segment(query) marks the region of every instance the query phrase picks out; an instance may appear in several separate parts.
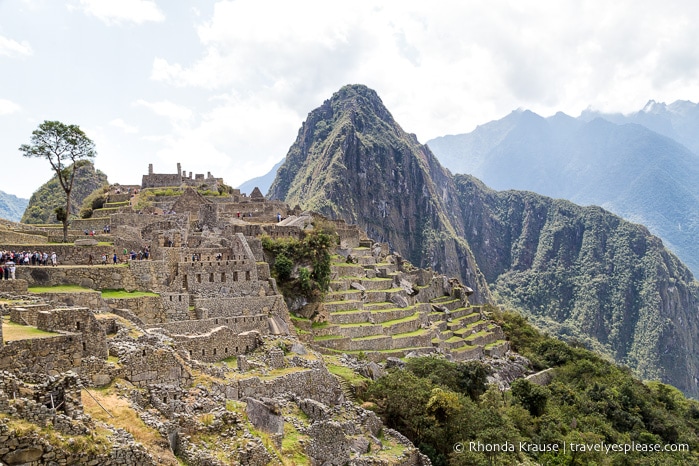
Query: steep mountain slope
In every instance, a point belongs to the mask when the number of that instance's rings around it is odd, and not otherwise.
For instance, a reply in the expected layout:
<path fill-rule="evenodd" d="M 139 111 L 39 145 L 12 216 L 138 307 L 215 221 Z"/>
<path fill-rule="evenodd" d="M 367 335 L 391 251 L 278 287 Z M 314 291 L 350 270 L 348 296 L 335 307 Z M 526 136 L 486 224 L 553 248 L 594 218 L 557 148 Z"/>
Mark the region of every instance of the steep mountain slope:
<path fill-rule="evenodd" d="M 296 141 L 290 149 L 268 194 L 271 198 L 318 211 L 332 218 L 340 218 L 359 225 L 375 240 L 385 242 L 416 265 L 433 268 L 461 277 L 475 292 L 475 299 L 481 300 L 488 296 L 487 286 L 463 237 L 465 232 L 455 230 L 449 219 L 458 215 L 458 203 L 450 174 L 441 166 L 427 148 L 419 144 L 415 136 L 405 133 L 395 121 L 374 91 L 362 86 L 345 86 L 317 109 L 310 113 L 300 130 Z"/>
<path fill-rule="evenodd" d="M 0 191 L 0 218 L 2 218 L 13 221 L 19 221 L 22 216 L 22 214 L 26 208 L 29 201 L 28 199 L 19 198 L 14 195 Z"/>
<path fill-rule="evenodd" d="M 60 206 L 65 206 L 65 194 L 56 176 L 54 176 L 33 193 L 30 199 L 21 221 L 30 224 L 45 224 L 58 223 L 54 210 Z M 92 162 L 86 161 L 80 164 L 76 172 L 73 190 L 71 196 L 71 213 L 77 216 L 84 199 L 97 188 L 107 183 L 107 177 L 103 172 L 96 170 Z"/>
<path fill-rule="evenodd" d="M 564 337 L 580 340 L 634 369 L 643 378 L 667 380 L 689 393 L 698 393 L 694 378 L 699 372 L 699 347 L 695 340 L 699 331 L 697 285 L 690 271 L 653 236 L 643 226 L 630 223 L 597 207 L 581 207 L 567 201 L 551 199 L 528 192 L 514 191 L 497 192 L 489 189 L 476 179 L 466 175 L 456 175 L 455 179 L 462 203 L 468 241 L 493 291 L 502 301 L 524 310 L 541 325 Z"/>
<path fill-rule="evenodd" d="M 253 191 L 255 187 L 258 187 L 262 193 L 267 193 L 276 176 L 277 171 L 284 161 L 284 158 L 281 161 L 274 165 L 270 171 L 263 175 L 246 181 L 242 183 L 237 187 L 243 193 L 249 194 Z"/>
<path fill-rule="evenodd" d="M 694 377 L 699 375 L 699 354 L 693 340 L 699 329 L 697 291 L 691 272 L 642 226 L 634 225 L 597 207 L 584 208 L 529 192 L 494 192 L 473 177 L 453 176 L 438 163 L 427 147 L 419 144 L 415 136 L 403 133 L 374 92 L 363 86 L 346 86 L 320 107 L 310 113 L 269 191 L 271 196 L 359 224 L 376 240 L 386 241 L 412 261 L 460 277 L 467 284 L 479 290 L 481 299 L 489 297 L 483 276 L 501 300 L 527 312 L 560 336 L 577 338 L 609 354 L 646 377 L 658 377 L 697 397 L 699 393 Z M 581 130 L 561 116 L 556 123 Z"/>
<path fill-rule="evenodd" d="M 600 118 L 586 121 L 561 114 L 545 119 L 529 111 L 517 111 L 499 121 L 486 124 L 466 135 L 446 136 L 427 143 L 453 172 L 473 174 L 495 189 L 524 189 L 586 205 L 593 204 L 599 205 L 629 220 L 644 224 L 657 235 L 695 271 L 699 271 L 699 251 L 695 246 L 699 241 L 699 186 L 696 182 L 699 172 L 699 157 L 677 142 L 638 124 L 615 124 Z"/>

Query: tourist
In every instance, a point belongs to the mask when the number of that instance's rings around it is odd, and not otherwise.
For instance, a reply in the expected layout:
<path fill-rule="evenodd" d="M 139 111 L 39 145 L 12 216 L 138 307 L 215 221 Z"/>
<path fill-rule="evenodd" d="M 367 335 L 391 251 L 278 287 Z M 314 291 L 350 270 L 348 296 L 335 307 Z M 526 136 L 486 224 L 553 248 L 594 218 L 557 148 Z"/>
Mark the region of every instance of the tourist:
<path fill-rule="evenodd" d="M 116 265 L 118 261 L 118 259 L 116 251 L 114 251 L 113 258 L 113 264 Z"/>
<path fill-rule="evenodd" d="M 57 265 L 57 256 L 55 252 L 52 252 L 51 257 L 50 255 L 52 266 L 56 267 Z"/>
<path fill-rule="evenodd" d="M 107 265 L 107 256 L 108 255 L 104 254 L 102 256 L 102 265 Z"/>
<path fill-rule="evenodd" d="M 15 280 L 15 276 L 16 268 L 14 263 L 10 261 L 9 266 L 9 270 L 10 278 L 11 280 Z"/>
<path fill-rule="evenodd" d="M 90 253 L 88 255 L 88 265 L 93 265 L 93 255 L 94 254 Z"/>

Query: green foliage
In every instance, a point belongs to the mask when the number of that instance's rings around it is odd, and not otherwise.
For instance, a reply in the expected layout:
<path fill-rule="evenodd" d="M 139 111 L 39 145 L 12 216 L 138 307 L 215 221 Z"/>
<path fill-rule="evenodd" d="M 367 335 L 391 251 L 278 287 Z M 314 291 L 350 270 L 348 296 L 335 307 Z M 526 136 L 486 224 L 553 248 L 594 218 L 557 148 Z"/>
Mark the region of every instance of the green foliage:
<path fill-rule="evenodd" d="M 672 465 L 699 464 L 699 402 L 684 397 L 676 388 L 657 382 L 643 383 L 633 377 L 628 369 L 619 367 L 583 348 L 571 346 L 540 333 L 519 315 L 509 312 L 495 314 L 513 345 L 521 352 L 537 359 L 542 367 L 554 367 L 552 383 L 544 387 L 524 379 L 514 380 L 509 391 L 503 392 L 492 386 L 472 399 L 463 374 L 477 374 L 470 380 L 480 380 L 482 374 L 477 362 L 456 363 L 433 357 L 409 359 L 404 370 L 395 370 L 370 385 L 364 394 L 366 401 L 372 402 L 387 426 L 399 430 L 410 439 L 437 465 L 511 464 L 528 463 L 560 465 L 606 464 L 655 464 Z M 509 443 L 518 445 L 520 441 L 537 444 L 560 445 L 574 443 L 605 444 L 684 444 L 689 451 L 671 452 L 584 452 L 518 451 L 469 451 L 469 442 L 491 445 Z M 452 448 L 457 441 L 466 444 L 466 451 L 456 454 Z"/>
<path fill-rule="evenodd" d="M 55 176 L 33 193 L 22 218 L 22 223 L 37 224 L 51 224 L 60 223 L 55 216 L 55 208 L 60 207 L 65 208 L 65 195 L 56 176 Z M 78 216 L 85 198 L 102 186 L 107 183 L 107 176 L 100 171 L 95 169 L 91 163 L 79 164 L 76 171 L 74 185 L 71 195 L 72 200 L 71 207 L 71 215 Z"/>
<path fill-rule="evenodd" d="M 84 199 L 79 214 L 81 218 L 91 218 L 94 210 L 102 208 L 107 200 L 107 195 L 109 191 L 109 185 L 105 183 L 104 185 L 97 188 Z"/>
<path fill-rule="evenodd" d="M 323 293 L 328 289 L 330 281 L 330 274 L 331 254 L 339 241 L 332 224 L 319 222 L 312 231 L 307 233 L 301 241 L 291 238 L 283 238 L 275 240 L 267 236 L 262 236 L 262 244 L 265 251 L 271 258 L 273 274 L 285 291 L 292 294 L 299 293 L 312 300 L 315 291 Z"/>
<path fill-rule="evenodd" d="M 276 278 L 281 281 L 288 281 L 290 278 L 293 271 L 294 263 L 284 252 L 280 252 L 276 257 L 274 262 L 273 269 L 276 275 Z"/>

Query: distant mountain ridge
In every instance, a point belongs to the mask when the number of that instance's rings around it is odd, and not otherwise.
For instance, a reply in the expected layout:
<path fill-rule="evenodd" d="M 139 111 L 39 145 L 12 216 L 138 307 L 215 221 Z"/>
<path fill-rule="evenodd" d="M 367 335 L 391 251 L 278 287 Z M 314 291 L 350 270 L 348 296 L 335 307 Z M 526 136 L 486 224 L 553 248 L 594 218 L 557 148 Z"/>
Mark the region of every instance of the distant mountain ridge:
<path fill-rule="evenodd" d="M 261 176 L 253 178 L 242 183 L 237 187 L 241 192 L 249 195 L 253 191 L 255 187 L 258 187 L 263 194 L 267 193 L 275 178 L 278 169 L 283 163 L 285 159 L 283 159 L 276 164 L 275 164 L 269 172 Z"/>
<path fill-rule="evenodd" d="M 21 219 L 23 213 L 28 205 L 29 199 L 20 198 L 14 195 L 0 191 L 0 217 L 9 220 L 17 222 Z"/>
<path fill-rule="evenodd" d="M 596 114 L 587 111 L 578 119 L 560 113 L 548 118 L 543 118 L 530 111 L 516 111 L 502 119 L 479 126 L 472 133 L 435 138 L 427 143 L 442 163 L 453 172 L 473 174 L 493 188 L 531 190 L 551 197 L 568 199 L 583 205 L 599 205 L 631 221 L 645 225 L 683 259 L 692 270 L 699 272 L 699 182 L 699 156 L 687 147 L 699 147 L 699 132 L 690 128 L 699 129 L 699 106 L 688 102 L 679 102 L 669 105 L 650 102 L 643 111 L 628 116 Z"/>
<path fill-rule="evenodd" d="M 476 291 L 476 300 L 497 300 L 524 310 L 554 334 L 583 341 L 628 365 L 644 378 L 660 378 L 696 397 L 699 393 L 695 379 L 699 374 L 699 352 L 695 338 L 699 329 L 697 286 L 690 271 L 644 227 L 630 223 L 598 207 L 582 207 L 529 192 L 491 190 L 473 176 L 452 175 L 441 166 L 428 147 L 400 128 L 374 91 L 362 86 L 345 86 L 307 116 L 270 189 L 270 197 L 361 225 L 374 240 L 383 241 L 415 263 L 457 276 Z M 545 132 L 547 121 L 526 115 L 528 127 L 524 130 L 513 120 L 487 129 L 509 144 L 526 140 L 533 130 Z M 581 131 L 585 124 L 559 115 L 552 124 L 568 127 L 571 132 Z M 610 125 L 602 120 L 592 125 Z M 472 146 L 483 147 L 476 139 Z"/>

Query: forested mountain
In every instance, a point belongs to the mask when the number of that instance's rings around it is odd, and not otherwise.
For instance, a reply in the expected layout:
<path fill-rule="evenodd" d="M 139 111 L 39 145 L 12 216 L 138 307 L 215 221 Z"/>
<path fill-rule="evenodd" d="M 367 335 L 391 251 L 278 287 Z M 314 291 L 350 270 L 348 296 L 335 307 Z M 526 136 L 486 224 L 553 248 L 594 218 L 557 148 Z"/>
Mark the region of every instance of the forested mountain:
<path fill-rule="evenodd" d="M 471 133 L 437 138 L 427 143 L 443 164 L 453 172 L 474 175 L 495 189 L 516 189 L 529 190 L 552 197 L 567 199 L 582 205 L 599 205 L 631 221 L 645 225 L 685 262 L 695 272 L 699 271 L 699 186 L 699 157 L 687 147 L 699 148 L 699 112 L 696 105 L 686 102 L 677 102 L 669 106 L 651 103 L 642 111 L 629 116 L 585 113 L 577 120 L 561 113 L 549 118 L 543 118 L 529 111 L 517 111 L 500 120 L 480 126 Z"/>
<path fill-rule="evenodd" d="M 19 221 L 26 208 L 29 201 L 28 199 L 18 198 L 17 196 L 0 191 L 0 218 L 2 218 L 13 221 Z"/>
<path fill-rule="evenodd" d="M 21 219 L 22 223 L 37 224 L 61 223 L 56 219 L 55 208 L 65 206 L 65 194 L 56 176 L 54 176 L 33 193 Z M 82 161 L 78 167 L 75 176 L 74 186 L 71 196 L 71 214 L 78 216 L 83 200 L 97 188 L 107 183 L 107 175 L 96 169 L 90 161 Z"/>
<path fill-rule="evenodd" d="M 374 239 L 385 242 L 415 263 L 457 276 L 477 291 L 476 300 L 498 299 L 530 314 L 557 335 L 580 339 L 633 368 L 640 376 L 664 380 L 693 395 L 699 394 L 694 378 L 699 374 L 699 355 L 694 342 L 698 329 L 696 284 L 690 271 L 643 226 L 632 224 L 598 207 L 583 207 L 527 192 L 495 192 L 470 176 L 453 176 L 441 166 L 429 149 L 399 127 L 374 91 L 362 86 L 346 86 L 307 117 L 269 192 L 272 197 L 360 225 Z M 585 126 L 560 116 L 555 123 L 583 130 Z M 588 124 L 606 127 L 611 123 L 599 121 Z M 671 141 L 664 139 L 668 147 L 675 147 Z"/>

